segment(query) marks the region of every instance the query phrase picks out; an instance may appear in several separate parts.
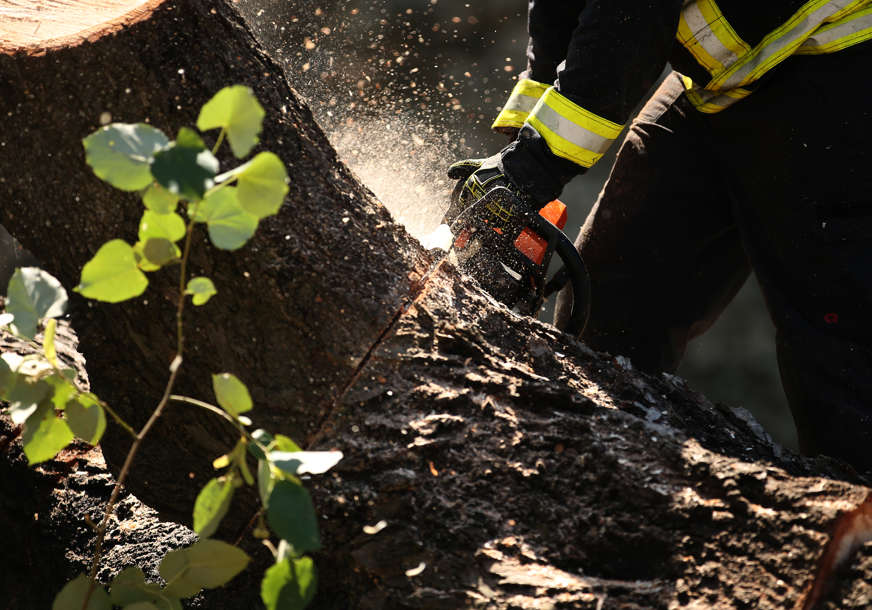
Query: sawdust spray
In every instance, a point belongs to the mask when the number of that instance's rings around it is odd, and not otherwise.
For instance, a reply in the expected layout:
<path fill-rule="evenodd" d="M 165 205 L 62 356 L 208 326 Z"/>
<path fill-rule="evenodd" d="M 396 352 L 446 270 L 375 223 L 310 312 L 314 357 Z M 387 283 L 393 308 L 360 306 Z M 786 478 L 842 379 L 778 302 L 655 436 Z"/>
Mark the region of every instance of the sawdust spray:
<path fill-rule="evenodd" d="M 408 117 L 395 117 L 389 121 L 367 120 L 336 126 L 328 134 L 340 157 L 390 211 L 397 221 L 404 225 L 414 237 L 421 239 L 436 228 L 448 204 L 448 198 L 452 185 L 445 175 L 447 157 L 445 153 L 446 144 L 433 127 L 427 127 Z"/>
<path fill-rule="evenodd" d="M 281 61 L 297 92 L 305 99 L 343 161 L 410 232 L 420 240 L 436 228 L 447 206 L 452 184 L 445 176 L 449 163 L 463 158 L 493 154 L 505 143 L 487 128 L 513 85 L 516 71 L 508 53 L 523 61 L 525 7 L 488 7 L 450 0 L 303 1 L 291 3 L 278 0 L 242 0 L 241 7 L 253 29 Z M 495 36 L 496 31 L 516 33 L 513 37 Z"/>

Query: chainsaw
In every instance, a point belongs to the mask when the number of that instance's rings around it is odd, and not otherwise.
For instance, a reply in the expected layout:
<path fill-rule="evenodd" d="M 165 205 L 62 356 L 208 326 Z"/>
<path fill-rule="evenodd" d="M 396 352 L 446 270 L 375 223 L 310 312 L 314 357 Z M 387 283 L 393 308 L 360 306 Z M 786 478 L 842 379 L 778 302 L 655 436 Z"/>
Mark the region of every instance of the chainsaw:
<path fill-rule="evenodd" d="M 521 202 L 518 196 L 506 187 L 498 186 L 489 190 L 480 198 L 460 210 L 456 204 L 451 206 L 443 219 L 443 224 L 449 227 L 452 241 L 448 251 L 449 259 L 463 271 L 477 279 L 491 296 L 523 315 L 536 315 L 545 300 L 558 291 L 568 282 L 572 284 L 573 306 L 566 332 L 578 337 L 583 331 L 590 314 L 590 282 L 584 262 L 575 247 L 562 231 L 567 219 L 566 206 L 558 200 L 554 200 L 537 212 Z M 548 267 L 555 252 L 564 266 L 548 280 Z"/>

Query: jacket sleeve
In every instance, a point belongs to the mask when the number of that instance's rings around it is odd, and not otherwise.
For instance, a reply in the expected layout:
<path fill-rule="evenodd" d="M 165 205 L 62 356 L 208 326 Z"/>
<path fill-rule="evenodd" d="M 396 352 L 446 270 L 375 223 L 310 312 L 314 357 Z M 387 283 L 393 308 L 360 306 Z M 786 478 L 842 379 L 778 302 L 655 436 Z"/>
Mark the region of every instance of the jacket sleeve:
<path fill-rule="evenodd" d="M 630 113 L 653 84 L 666 65 L 672 50 L 683 0 L 588 0 L 582 9 L 567 46 L 565 60 L 556 66 L 557 85 L 544 91 L 529 114 L 516 140 L 502 151 L 503 168 L 512 180 L 535 200 L 544 204 L 558 196 L 566 182 L 595 164 L 618 136 Z M 534 8 L 531 2 L 531 54 L 535 55 L 538 43 L 532 39 L 534 34 L 547 37 L 547 27 L 533 26 Z M 542 71 L 554 60 L 542 63 Z M 537 61 L 531 61 L 531 67 L 538 67 Z"/>
<path fill-rule="evenodd" d="M 578 23 L 580 14 L 585 3 L 555 0 L 530 0 L 527 25 L 529 40 L 527 48 L 527 69 L 521 73 L 507 101 L 491 126 L 496 131 L 513 135 L 522 127 L 528 115 L 544 92 L 555 83 L 557 76 L 557 67 L 566 57 L 572 35 Z"/>
<path fill-rule="evenodd" d="M 553 84 L 557 76 L 557 67 L 566 57 L 574 31 L 579 24 L 580 16 L 585 7 L 586 1 L 575 2 L 563 0 L 529 0 L 527 28 L 529 36 L 527 51 L 527 70 L 523 76 L 538 82 Z"/>

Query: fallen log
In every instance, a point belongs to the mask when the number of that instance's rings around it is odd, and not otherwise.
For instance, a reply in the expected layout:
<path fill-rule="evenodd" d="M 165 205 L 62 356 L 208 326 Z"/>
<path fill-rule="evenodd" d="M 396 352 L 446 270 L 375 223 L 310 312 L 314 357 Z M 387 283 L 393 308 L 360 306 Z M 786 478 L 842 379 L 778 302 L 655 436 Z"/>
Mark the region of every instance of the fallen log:
<path fill-rule="evenodd" d="M 324 537 L 318 608 L 749 608 L 784 608 L 800 597 L 835 516 L 860 504 L 869 492 L 855 472 L 833 461 L 800 459 L 778 448 L 752 423 L 729 408 L 711 404 L 675 377 L 640 375 L 626 359 L 596 353 L 550 327 L 506 311 L 446 263 L 431 260 L 341 163 L 274 61 L 262 50 L 229 0 L 207 3 L 190 0 L 117 4 L 115 15 L 64 15 L 86 4 L 43 1 L 56 22 L 89 26 L 41 39 L 37 28 L 26 36 L 0 29 L 0 222 L 68 286 L 76 285 L 80 268 L 107 239 L 134 234 L 140 203 L 101 184 L 84 165 L 80 141 L 104 119 L 129 122 L 145 120 L 170 132 L 194 123 L 197 109 L 220 87 L 238 82 L 251 86 L 269 112 L 262 144 L 282 157 L 291 175 L 290 194 L 279 215 L 264 222 L 250 246 L 233 255 L 210 250 L 199 235 L 192 260 L 197 271 L 213 278 L 219 298 L 189 317 L 194 353 L 183 364 L 182 392 L 209 397 L 210 373 L 231 370 L 253 389 L 256 424 L 347 455 L 332 474 L 312 482 Z M 74 302 L 71 314 L 96 392 L 130 420 L 140 424 L 160 395 L 174 350 L 172 309 L 174 278 L 157 276 L 144 297 L 117 307 Z M 210 461 L 226 450 L 232 432 L 207 416 L 179 407 L 169 411 L 133 472 L 129 489 L 169 518 L 189 519 L 193 494 L 211 474 Z M 862 607 L 872 599 L 870 558 L 866 552 L 830 596 L 830 607 Z M 122 434 L 109 434 L 104 444 L 106 460 L 116 467 L 128 444 Z M 7 5 L 22 23 L 40 17 Z"/>

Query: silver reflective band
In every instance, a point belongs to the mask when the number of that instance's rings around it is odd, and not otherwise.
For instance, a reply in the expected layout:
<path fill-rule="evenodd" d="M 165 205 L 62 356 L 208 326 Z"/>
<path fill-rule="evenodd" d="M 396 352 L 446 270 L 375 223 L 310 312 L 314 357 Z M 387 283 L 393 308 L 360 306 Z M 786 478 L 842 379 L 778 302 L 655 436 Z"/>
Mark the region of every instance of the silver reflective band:
<path fill-rule="evenodd" d="M 523 94 L 513 94 L 507 102 L 503 109 L 504 110 L 513 110 L 528 113 L 532 111 L 539 99 Z"/>
<path fill-rule="evenodd" d="M 803 15 L 804 8 L 783 26 L 765 38 L 750 54 L 746 55 L 743 62 L 733 71 L 728 70 L 724 76 L 717 78 L 712 82 L 722 89 L 729 89 L 740 86 L 751 80 L 759 72 L 765 72 L 788 56 L 802 44 L 802 40 L 819 27 L 830 17 L 851 4 L 855 4 L 857 0 L 833 0 Z M 814 5 L 814 1 L 805 6 Z"/>
<path fill-rule="evenodd" d="M 701 11 L 697 2 L 685 5 L 682 14 L 694 38 L 704 50 L 723 66 L 729 66 L 738 60 L 738 56 L 724 45 L 712 29 L 713 24 L 708 23 Z"/>
<path fill-rule="evenodd" d="M 544 103 L 540 103 L 533 114 L 538 121 L 551 131 L 576 146 L 598 154 L 605 153 L 614 140 L 603 137 L 577 124 L 560 114 Z"/>
<path fill-rule="evenodd" d="M 872 37 L 872 12 L 832 27 L 817 29 L 799 48 L 797 53 L 812 52 L 820 48 L 837 43 L 844 43 L 846 47 L 852 43 L 851 39 L 855 37 Z"/>

